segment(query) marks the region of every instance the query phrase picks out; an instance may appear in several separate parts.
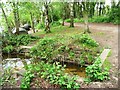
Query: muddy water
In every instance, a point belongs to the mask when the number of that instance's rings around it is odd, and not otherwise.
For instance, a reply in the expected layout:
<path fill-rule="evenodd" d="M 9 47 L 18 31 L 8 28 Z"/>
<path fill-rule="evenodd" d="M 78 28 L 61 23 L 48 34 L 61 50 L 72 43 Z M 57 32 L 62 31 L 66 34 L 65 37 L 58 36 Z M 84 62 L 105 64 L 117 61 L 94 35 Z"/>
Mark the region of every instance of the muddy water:
<path fill-rule="evenodd" d="M 66 64 L 65 73 L 67 73 L 80 76 L 81 77 L 86 77 L 85 68 L 86 67 L 81 67 L 77 65 L 73 64 Z"/>

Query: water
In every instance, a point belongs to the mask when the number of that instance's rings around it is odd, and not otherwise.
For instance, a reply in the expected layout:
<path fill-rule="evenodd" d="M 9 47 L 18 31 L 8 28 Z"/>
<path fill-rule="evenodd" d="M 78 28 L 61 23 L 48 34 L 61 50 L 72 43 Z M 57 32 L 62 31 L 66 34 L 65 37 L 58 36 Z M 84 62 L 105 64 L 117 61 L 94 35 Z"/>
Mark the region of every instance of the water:
<path fill-rule="evenodd" d="M 73 64 L 66 64 L 65 73 L 67 73 L 80 76 L 81 77 L 86 77 L 85 68 L 87 67 L 81 67 L 77 65 Z"/>

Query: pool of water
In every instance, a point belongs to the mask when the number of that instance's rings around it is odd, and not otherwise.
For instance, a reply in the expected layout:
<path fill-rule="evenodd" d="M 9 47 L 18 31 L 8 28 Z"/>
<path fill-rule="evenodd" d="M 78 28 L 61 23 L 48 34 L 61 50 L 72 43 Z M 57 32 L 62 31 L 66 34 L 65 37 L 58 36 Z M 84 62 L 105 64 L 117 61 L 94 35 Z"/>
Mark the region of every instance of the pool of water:
<path fill-rule="evenodd" d="M 80 76 L 81 77 L 86 77 L 85 68 L 87 67 L 81 67 L 77 65 L 73 64 L 66 64 L 65 73 L 67 73 Z"/>

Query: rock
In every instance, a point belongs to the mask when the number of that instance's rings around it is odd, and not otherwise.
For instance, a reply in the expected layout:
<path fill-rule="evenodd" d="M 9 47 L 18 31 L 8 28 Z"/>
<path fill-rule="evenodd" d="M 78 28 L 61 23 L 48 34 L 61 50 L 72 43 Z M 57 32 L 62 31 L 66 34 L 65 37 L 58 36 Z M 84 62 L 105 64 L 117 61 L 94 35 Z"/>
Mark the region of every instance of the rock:
<path fill-rule="evenodd" d="M 80 77 L 76 80 L 78 83 L 84 82 L 84 78 Z"/>
<path fill-rule="evenodd" d="M 19 58 L 8 58 L 4 60 L 13 61 L 18 61 L 22 59 Z"/>
<path fill-rule="evenodd" d="M 29 32 L 25 29 L 21 27 L 19 29 L 19 33 L 22 33 L 20 34 L 24 33 L 28 33 Z M 12 31 L 13 34 L 17 33 L 16 32 L 16 28 L 13 28 Z"/>
<path fill-rule="evenodd" d="M 118 78 L 113 76 L 112 78 L 117 81 L 118 81 Z"/>

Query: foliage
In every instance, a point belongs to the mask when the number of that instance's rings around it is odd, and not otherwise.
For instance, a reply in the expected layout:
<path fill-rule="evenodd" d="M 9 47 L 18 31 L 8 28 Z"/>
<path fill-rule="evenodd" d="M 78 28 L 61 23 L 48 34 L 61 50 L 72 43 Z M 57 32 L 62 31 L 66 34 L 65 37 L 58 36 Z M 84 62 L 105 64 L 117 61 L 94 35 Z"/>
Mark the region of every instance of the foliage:
<path fill-rule="evenodd" d="M 54 54 L 53 54 L 55 49 L 54 46 L 55 48 L 55 43 L 54 39 L 50 38 L 43 38 L 45 39 L 40 39 L 40 40 L 37 45 L 38 46 L 33 47 L 31 50 L 30 54 L 34 57 L 39 57 L 43 58 L 47 60 L 51 59 Z"/>
<path fill-rule="evenodd" d="M 109 14 L 109 18 L 110 22 L 114 23 L 115 24 L 120 24 L 120 10 L 119 12 L 120 8 L 120 7 L 116 7 L 112 8 Z"/>
<path fill-rule="evenodd" d="M 6 53 L 14 51 L 13 50 L 16 46 L 25 45 L 29 44 L 30 42 L 38 39 L 38 37 L 30 36 L 32 35 L 28 35 L 22 34 L 24 35 L 16 35 L 18 36 L 14 35 L 10 35 L 12 36 L 5 35 L 2 40 L 3 46 L 3 51 Z"/>
<path fill-rule="evenodd" d="M 45 27 L 44 23 L 39 23 L 34 27 L 37 29 L 41 29 L 45 28 Z"/>
<path fill-rule="evenodd" d="M 1 73 L 2 76 L 0 78 L 0 84 L 1 86 L 5 86 L 6 84 L 9 85 L 15 85 L 16 82 L 14 78 L 10 76 L 12 75 L 11 68 L 6 68 L 8 69 L 4 69 L 4 74 Z"/>
<path fill-rule="evenodd" d="M 87 21 L 91 22 L 102 23 L 109 23 L 110 21 L 108 16 L 95 16 L 91 18 Z"/>
<path fill-rule="evenodd" d="M 102 67 L 100 67 L 101 62 L 100 58 L 97 58 L 94 64 L 87 67 L 86 70 L 86 74 L 88 78 L 92 81 L 99 81 L 97 80 L 102 81 L 108 79 L 109 79 L 109 73 L 105 68 L 103 72 Z"/>
<path fill-rule="evenodd" d="M 36 64 L 33 64 L 29 65 L 27 70 L 28 70 L 24 77 L 22 81 L 21 88 L 29 88 L 30 86 L 30 84 L 31 80 L 34 76 L 37 77 L 39 77 L 43 78 L 53 84 L 57 84 L 61 86 L 61 88 L 78 88 L 80 87 L 78 83 L 75 82 L 75 81 L 77 78 L 73 76 L 74 77 L 71 77 L 66 74 L 64 74 L 64 67 L 57 62 L 52 64 L 43 62 L 43 61 L 40 62 Z M 34 72 L 34 75 L 33 74 Z M 38 75 L 36 76 L 35 75 Z"/>
<path fill-rule="evenodd" d="M 15 48 L 11 45 L 9 45 L 3 48 L 3 52 L 11 53 L 14 49 Z"/>
<path fill-rule="evenodd" d="M 30 83 L 32 79 L 34 76 L 34 74 L 29 70 L 24 74 L 24 78 L 22 80 L 22 84 L 21 82 L 20 88 L 23 90 L 26 88 L 30 89 L 28 88 L 30 88 Z"/>
<path fill-rule="evenodd" d="M 54 21 L 51 23 L 51 27 L 52 25 L 53 27 L 61 25 L 62 24 L 58 21 Z"/>
<path fill-rule="evenodd" d="M 96 41 L 91 38 L 88 34 L 80 34 L 82 35 L 77 35 L 75 36 L 76 40 L 76 42 L 78 42 L 82 44 L 83 46 L 88 47 L 98 47 L 99 45 Z"/>

